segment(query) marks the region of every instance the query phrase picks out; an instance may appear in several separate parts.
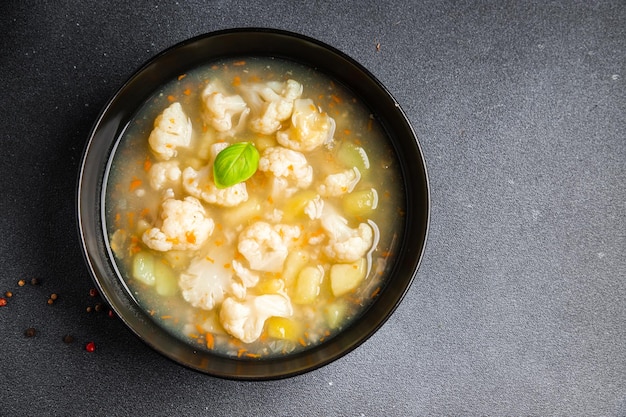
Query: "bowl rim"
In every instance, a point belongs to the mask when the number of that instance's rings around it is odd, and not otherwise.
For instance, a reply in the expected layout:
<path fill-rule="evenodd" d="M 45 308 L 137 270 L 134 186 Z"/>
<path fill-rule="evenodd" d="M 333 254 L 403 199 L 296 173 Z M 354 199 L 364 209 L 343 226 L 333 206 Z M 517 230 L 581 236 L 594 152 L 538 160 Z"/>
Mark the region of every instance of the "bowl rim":
<path fill-rule="evenodd" d="M 272 28 L 234 28 L 205 33 L 177 43 L 156 54 L 136 70 L 107 102 L 94 123 L 83 151 L 76 190 L 77 223 L 82 252 L 90 274 L 100 293 L 122 321 L 137 337 L 163 356 L 191 369 L 220 378 L 240 380 L 262 380 L 292 377 L 324 366 L 351 352 L 367 340 L 389 319 L 411 287 L 423 258 L 428 237 L 431 211 L 430 187 L 424 155 L 417 136 L 405 113 L 388 89 L 365 67 L 343 52 L 321 41 L 298 33 Z M 231 358 L 197 350 L 163 331 L 132 301 L 132 292 L 118 275 L 110 276 L 116 265 L 107 255 L 102 218 L 105 174 L 100 165 L 104 159 L 108 160 L 138 106 L 125 106 L 123 101 L 135 95 L 138 101 L 159 87 L 160 83 L 144 85 L 147 79 L 170 80 L 182 72 L 177 61 L 181 55 L 186 57 L 186 69 L 224 58 L 247 55 L 272 56 L 302 63 L 319 70 L 336 79 L 362 99 L 379 120 L 400 162 L 404 182 L 407 211 L 415 205 L 421 210 L 406 215 L 402 242 L 398 245 L 399 257 L 389 275 L 396 280 L 385 284 L 376 299 L 354 323 L 331 340 L 297 354 L 283 357 L 254 360 Z M 201 54 L 207 46 L 212 46 L 210 58 Z M 419 192 L 410 186 L 412 181 L 419 182 Z M 409 136 L 409 140 L 395 140 L 399 134 Z M 419 158 L 413 160 L 404 159 L 409 153 Z M 163 344 L 174 344 L 174 349 L 164 349 Z M 373 104 L 371 96 L 384 102 Z M 234 47 L 239 51 L 249 51 L 232 53 Z M 363 84 L 355 87 L 355 81 Z"/>

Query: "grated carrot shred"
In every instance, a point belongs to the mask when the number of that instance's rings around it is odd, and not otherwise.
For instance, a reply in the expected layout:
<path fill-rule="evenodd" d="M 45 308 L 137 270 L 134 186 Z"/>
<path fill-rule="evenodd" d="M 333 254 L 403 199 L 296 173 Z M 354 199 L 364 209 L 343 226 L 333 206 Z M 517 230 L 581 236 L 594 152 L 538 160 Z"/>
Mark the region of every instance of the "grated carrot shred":
<path fill-rule="evenodd" d="M 205 335 L 206 343 L 206 347 L 211 350 L 214 349 L 215 342 L 214 341 L 214 337 L 212 333 L 207 332 Z"/>
<path fill-rule="evenodd" d="M 142 185 L 142 181 L 139 179 L 135 177 L 134 176 L 130 183 L 129 187 L 129 191 L 133 192 L 135 190 Z"/>

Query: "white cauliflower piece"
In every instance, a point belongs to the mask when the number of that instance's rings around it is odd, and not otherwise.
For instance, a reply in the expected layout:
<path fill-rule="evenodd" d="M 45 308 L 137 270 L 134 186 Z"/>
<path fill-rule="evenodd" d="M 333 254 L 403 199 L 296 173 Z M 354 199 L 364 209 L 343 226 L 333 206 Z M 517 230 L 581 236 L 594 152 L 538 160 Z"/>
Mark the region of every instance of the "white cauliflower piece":
<path fill-rule="evenodd" d="M 248 200 L 248 194 L 245 182 L 239 183 L 230 187 L 219 189 L 215 184 L 213 180 L 213 174 L 212 163 L 197 171 L 191 167 L 185 168 L 182 173 L 183 187 L 187 193 L 208 203 L 226 207 L 234 207 Z"/>
<path fill-rule="evenodd" d="M 190 118 L 185 114 L 180 103 L 174 102 L 163 111 L 154 121 L 154 127 L 148 139 L 150 146 L 157 157 L 167 160 L 177 155 L 177 148 L 182 147 L 187 147 L 191 144 L 192 126 Z"/>
<path fill-rule="evenodd" d="M 336 197 L 352 192 L 359 181 L 360 181 L 361 177 L 360 171 L 355 167 L 338 173 L 328 175 L 325 179 L 323 183 L 319 185 L 317 190 L 320 195 L 324 197 Z"/>
<path fill-rule="evenodd" d="M 313 180 L 313 170 L 306 158 L 302 153 L 279 146 L 275 147 L 270 147 L 265 149 L 259 161 L 259 171 L 270 173 L 274 176 L 274 195 L 283 192 L 290 195 L 298 189 L 308 188 Z"/>
<path fill-rule="evenodd" d="M 372 248 L 374 241 L 374 232 L 371 226 L 366 223 L 361 223 L 354 229 L 348 226 L 348 222 L 345 218 L 331 210 L 326 210 L 321 218 L 321 224 L 326 233 L 329 238 L 328 244 L 323 249 L 325 254 L 329 257 L 339 262 L 346 263 L 354 262 L 365 256 L 368 251 Z"/>
<path fill-rule="evenodd" d="M 291 246 L 300 236 L 300 228 L 297 226 L 278 224 L 272 225 L 262 221 L 258 221 L 249 226 L 240 233 L 237 249 L 247 260 L 252 270 L 270 272 L 278 272 L 282 271 L 283 265 Z"/>
<path fill-rule="evenodd" d="M 242 285 L 247 288 L 253 287 L 257 285 L 260 279 L 259 275 L 244 267 L 242 263 L 236 260 L 232 260 L 232 266 L 237 276 L 241 281 Z"/>
<path fill-rule="evenodd" d="M 208 238 L 212 234 L 214 227 L 214 221 L 207 215 L 206 211 L 200 202 L 196 198 L 189 196 L 182 200 L 177 200 L 172 198 L 164 200 L 161 206 L 161 223 L 160 227 L 153 227 L 145 231 L 142 237 L 143 242 L 150 248 L 158 251 L 181 250 L 197 250 Z"/>
<path fill-rule="evenodd" d="M 201 95 L 203 107 L 203 114 L 205 121 L 218 131 L 233 134 L 243 126 L 246 118 L 250 111 L 246 103 L 240 95 L 226 95 L 221 87 L 215 82 L 211 82 L 206 86 Z"/>
<path fill-rule="evenodd" d="M 228 333 L 245 343 L 252 343 L 260 337 L 266 320 L 271 317 L 290 317 L 293 313 L 293 309 L 289 298 L 283 294 L 266 294 L 252 297 L 247 297 L 245 301 L 238 301 L 230 297 L 225 299 L 221 307 L 219 315 L 222 326 Z"/>
<path fill-rule="evenodd" d="M 303 89 L 302 85 L 296 81 L 290 79 L 285 83 L 273 81 L 269 82 L 249 85 L 244 88 L 246 95 L 251 106 L 255 107 L 259 116 L 251 120 L 250 128 L 255 131 L 267 135 L 273 134 L 281 128 L 281 123 L 289 118 L 292 114 L 295 100 L 301 96 Z"/>
<path fill-rule="evenodd" d="M 234 252 L 233 249 L 225 246 L 221 246 L 204 255 L 194 258 L 185 272 L 181 273 L 178 282 L 183 298 L 193 306 L 199 308 L 207 310 L 211 310 L 221 304 L 227 296 L 234 295 L 237 297 L 245 297 L 245 292 L 241 294 L 241 290 L 233 280 L 233 269 L 223 266 L 232 260 Z"/>
<path fill-rule="evenodd" d="M 324 200 L 318 195 L 307 203 L 304 208 L 304 213 L 312 220 L 318 219 L 322 216 L 324 207 Z"/>
<path fill-rule="evenodd" d="M 174 161 L 157 162 L 151 166 L 148 173 L 151 187 L 156 190 L 160 190 L 171 184 L 179 181 L 182 173 L 178 162 Z"/>
<path fill-rule="evenodd" d="M 311 99 L 298 99 L 294 101 L 294 107 L 291 119 L 292 124 L 290 128 L 284 131 L 277 132 L 276 138 L 278 143 L 293 150 L 305 152 L 311 151 L 332 140 L 335 130 L 335 121 L 326 113 L 320 112 Z"/>

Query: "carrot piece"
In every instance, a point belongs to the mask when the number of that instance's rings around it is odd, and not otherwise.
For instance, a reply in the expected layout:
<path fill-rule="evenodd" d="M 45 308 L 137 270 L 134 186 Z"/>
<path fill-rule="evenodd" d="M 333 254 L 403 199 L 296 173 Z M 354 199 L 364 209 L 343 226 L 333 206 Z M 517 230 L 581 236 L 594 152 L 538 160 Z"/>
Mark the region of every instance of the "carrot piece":
<path fill-rule="evenodd" d="M 207 332 L 205 335 L 206 343 L 206 347 L 211 350 L 214 349 L 214 337 L 212 333 Z"/>
<path fill-rule="evenodd" d="M 137 188 L 141 186 L 142 182 L 141 180 L 135 177 L 134 176 L 130 183 L 129 190 L 130 191 L 132 192 L 133 191 Z"/>

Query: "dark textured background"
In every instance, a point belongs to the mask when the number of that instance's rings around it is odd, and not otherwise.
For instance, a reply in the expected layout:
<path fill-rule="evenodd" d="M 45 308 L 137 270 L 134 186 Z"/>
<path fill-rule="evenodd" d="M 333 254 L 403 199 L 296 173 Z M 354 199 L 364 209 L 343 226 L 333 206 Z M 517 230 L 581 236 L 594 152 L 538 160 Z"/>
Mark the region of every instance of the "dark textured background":
<path fill-rule="evenodd" d="M 13 291 L 8 305 L 0 308 L 0 415 L 97 415 L 120 416 L 220 415 L 229 416 L 592 415 L 626 416 L 626 5 L 625 1 L 471 2 L 278 1 L 266 4 L 242 1 L 5 1 L 0 4 L 0 129 L 2 162 L 0 166 L 0 292 Z M 216 379 L 182 368 L 150 350 L 116 319 L 85 311 L 97 301 L 87 294 L 92 285 L 81 254 L 75 222 L 75 188 L 81 154 L 90 129 L 102 106 L 139 65 L 161 50 L 187 38 L 213 30 L 246 26 L 264 26 L 296 31 L 335 46 L 365 65 L 386 85 L 405 110 L 419 136 L 428 165 L 432 191 L 432 220 L 427 250 L 416 281 L 399 309 L 375 336 L 351 354 L 322 369 L 289 380 L 249 383 Z M 18 279 L 40 278 L 41 285 L 17 287 Z M 83 345 L 92 339 L 98 348 L 88 354 Z M 28 326 L 38 329 L 35 338 L 22 335 Z M 53 306 L 45 302 L 53 291 L 60 296 Z M 64 345 L 62 336 L 72 333 L 76 342 Z"/>

